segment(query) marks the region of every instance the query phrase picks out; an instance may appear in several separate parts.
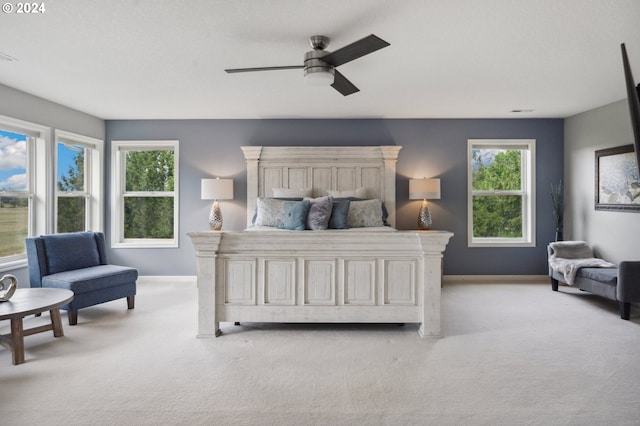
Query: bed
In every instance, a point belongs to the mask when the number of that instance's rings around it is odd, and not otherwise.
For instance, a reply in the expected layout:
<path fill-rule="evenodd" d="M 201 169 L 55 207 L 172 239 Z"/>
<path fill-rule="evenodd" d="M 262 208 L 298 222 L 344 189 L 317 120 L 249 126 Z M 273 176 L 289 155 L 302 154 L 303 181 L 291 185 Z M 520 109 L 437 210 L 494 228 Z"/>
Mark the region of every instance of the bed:
<path fill-rule="evenodd" d="M 333 147 L 271 147 L 251 146 L 242 148 L 247 164 L 247 229 L 240 231 L 205 231 L 188 233 L 196 250 L 198 293 L 198 337 L 216 337 L 221 334 L 220 323 L 232 322 L 334 323 L 419 323 L 419 336 L 440 336 L 440 302 L 443 253 L 452 233 L 445 231 L 400 231 L 395 229 L 396 213 L 396 162 L 401 146 Z M 335 216 L 339 203 L 349 199 L 349 218 L 351 229 L 295 230 L 265 226 L 265 206 L 298 206 L 308 201 L 313 202 L 331 198 Z M 383 205 L 381 225 L 377 216 L 371 223 L 357 223 L 360 216 L 353 220 L 351 213 L 357 209 L 370 207 Z M 302 190 L 310 197 L 286 197 Z"/>

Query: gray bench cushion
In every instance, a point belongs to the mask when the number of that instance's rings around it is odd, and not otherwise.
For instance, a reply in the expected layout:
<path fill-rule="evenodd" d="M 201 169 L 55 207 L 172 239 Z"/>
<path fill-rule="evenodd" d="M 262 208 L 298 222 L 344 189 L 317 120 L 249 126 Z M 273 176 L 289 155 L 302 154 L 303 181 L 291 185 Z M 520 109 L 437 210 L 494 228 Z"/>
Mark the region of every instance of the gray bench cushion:
<path fill-rule="evenodd" d="M 618 272 L 617 268 L 580 268 L 576 275 L 578 277 L 583 277 L 609 285 L 613 286 L 617 286 L 617 276 Z"/>
<path fill-rule="evenodd" d="M 43 287 L 53 287 L 69 289 L 73 291 L 76 295 L 135 282 L 138 275 L 137 269 L 133 268 L 115 265 L 101 265 L 56 273 L 42 277 L 42 283 Z"/>

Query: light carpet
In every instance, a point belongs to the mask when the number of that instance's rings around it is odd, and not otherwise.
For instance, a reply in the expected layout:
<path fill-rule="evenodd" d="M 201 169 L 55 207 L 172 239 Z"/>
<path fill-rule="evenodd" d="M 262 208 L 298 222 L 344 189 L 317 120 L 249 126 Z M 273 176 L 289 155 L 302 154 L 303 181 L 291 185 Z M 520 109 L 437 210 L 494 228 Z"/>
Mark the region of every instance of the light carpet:
<path fill-rule="evenodd" d="M 128 311 L 124 299 L 80 311 L 78 326 L 69 327 L 63 314 L 65 336 L 55 339 L 49 332 L 26 337 L 26 364 L 12 366 L 10 352 L 0 346 L 0 425 L 509 425 L 638 425 L 640 421 L 640 315 L 634 306 L 631 321 L 620 320 L 615 303 L 564 286 L 555 294 L 548 285 L 531 283 L 495 284 L 444 284 L 442 314 L 443 339 L 419 339 L 417 325 L 317 324 L 221 324 L 224 335 L 216 339 L 196 339 L 197 293 L 195 282 L 171 283 L 146 279 L 139 281 L 135 310 Z M 26 319 L 25 328 L 48 321 L 48 314 Z M 2 321 L 0 332 L 8 332 L 8 321 Z"/>

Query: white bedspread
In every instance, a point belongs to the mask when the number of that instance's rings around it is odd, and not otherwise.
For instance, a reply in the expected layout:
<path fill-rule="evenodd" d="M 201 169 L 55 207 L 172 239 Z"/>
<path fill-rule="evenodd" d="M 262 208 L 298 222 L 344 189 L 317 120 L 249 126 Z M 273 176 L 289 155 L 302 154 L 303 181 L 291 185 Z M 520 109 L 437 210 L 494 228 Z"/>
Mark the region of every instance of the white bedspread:
<path fill-rule="evenodd" d="M 598 258 L 581 258 L 569 259 L 552 256 L 549 259 L 549 266 L 555 271 L 563 274 L 565 281 L 568 285 L 573 285 L 575 281 L 575 277 L 579 269 L 585 267 L 601 267 L 605 268 L 610 267 L 614 267 L 617 265 Z"/>
<path fill-rule="evenodd" d="M 275 231 L 282 232 L 299 233 L 303 232 L 318 233 L 329 233 L 333 232 L 338 233 L 342 233 L 349 232 L 347 233 L 372 231 L 381 232 L 393 232 L 397 231 L 396 229 L 388 226 L 378 227 L 365 227 L 342 229 L 331 229 L 316 231 L 307 230 L 303 231 L 297 231 L 275 228 L 276 227 L 260 226 L 254 226 L 247 227 L 244 231 Z"/>

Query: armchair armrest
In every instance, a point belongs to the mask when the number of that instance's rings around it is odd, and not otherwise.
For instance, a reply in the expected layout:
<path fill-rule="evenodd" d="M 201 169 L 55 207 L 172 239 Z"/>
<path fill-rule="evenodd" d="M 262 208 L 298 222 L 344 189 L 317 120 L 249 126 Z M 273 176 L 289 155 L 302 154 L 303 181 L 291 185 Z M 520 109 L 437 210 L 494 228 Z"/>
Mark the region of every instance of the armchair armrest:
<path fill-rule="evenodd" d="M 640 261 L 623 261 L 619 263 L 618 269 L 617 296 L 618 301 L 625 303 L 636 303 L 640 302 Z"/>

